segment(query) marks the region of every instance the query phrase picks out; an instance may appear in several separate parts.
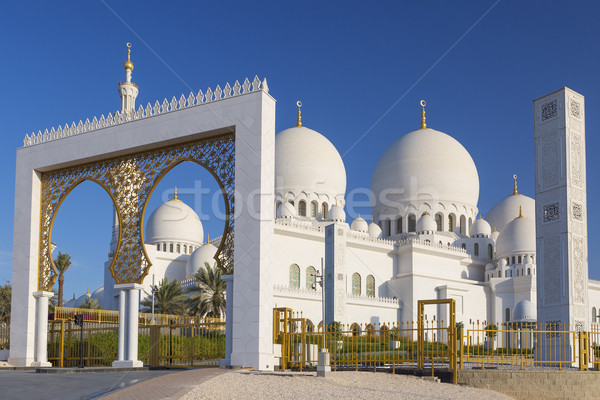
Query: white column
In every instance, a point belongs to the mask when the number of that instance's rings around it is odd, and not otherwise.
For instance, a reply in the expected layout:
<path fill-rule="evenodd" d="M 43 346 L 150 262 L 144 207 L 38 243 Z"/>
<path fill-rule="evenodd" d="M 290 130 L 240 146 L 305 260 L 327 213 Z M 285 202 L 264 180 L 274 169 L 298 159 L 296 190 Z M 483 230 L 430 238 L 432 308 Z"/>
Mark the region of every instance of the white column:
<path fill-rule="evenodd" d="M 52 367 L 51 363 L 47 361 L 47 342 L 48 320 L 48 299 L 52 297 L 55 294 L 52 292 L 38 291 L 33 294 L 36 300 L 36 323 L 35 358 L 35 362 L 31 363 L 33 367 Z"/>
<path fill-rule="evenodd" d="M 137 359 L 138 343 L 139 292 L 143 285 L 132 283 L 115 285 L 115 289 L 120 291 L 119 300 L 120 305 L 119 324 L 119 360 L 112 363 L 112 366 L 116 368 L 132 368 L 143 367 L 143 363 Z"/>
<path fill-rule="evenodd" d="M 125 317 L 126 294 L 125 290 L 119 290 L 119 314 L 118 337 L 118 361 L 125 361 L 125 342 L 126 329 L 125 331 L 126 321 Z"/>
<path fill-rule="evenodd" d="M 232 341 L 233 337 L 232 335 L 233 317 L 233 298 L 234 284 L 233 275 L 222 275 L 221 279 L 226 283 L 226 340 L 225 357 L 220 362 L 220 367 L 231 367 L 231 362 Z"/>

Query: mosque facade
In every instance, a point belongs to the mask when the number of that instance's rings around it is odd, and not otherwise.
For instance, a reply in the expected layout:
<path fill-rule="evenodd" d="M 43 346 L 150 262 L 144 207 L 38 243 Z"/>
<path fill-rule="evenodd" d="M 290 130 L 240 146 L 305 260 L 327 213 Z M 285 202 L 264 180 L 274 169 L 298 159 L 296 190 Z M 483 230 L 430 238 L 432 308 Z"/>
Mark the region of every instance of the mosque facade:
<path fill-rule="evenodd" d="M 333 263 L 329 279 L 335 279 L 341 289 L 327 298 L 336 305 L 336 319 L 345 324 L 405 322 L 417 321 L 417 301 L 423 299 L 454 299 L 456 303 L 456 319 L 466 325 L 477 322 L 534 322 L 537 318 L 537 274 L 535 200 L 518 192 L 517 177 L 512 188 L 507 188 L 507 195 L 488 210 L 478 209 L 479 179 L 477 168 L 467 149 L 449 134 L 427 127 L 424 101 L 420 128 L 405 134 L 382 153 L 371 177 L 372 217 L 370 222 L 359 216 L 349 223 L 345 213 L 347 186 L 346 169 L 338 151 L 325 135 L 303 125 L 299 107 L 296 125 L 275 135 L 275 174 L 273 214 L 275 260 L 270 268 L 273 304 L 301 312 L 310 327 L 322 324 L 322 293 L 318 281 L 323 265 Z M 193 284 L 193 275 L 207 263 L 214 265 L 219 238 L 211 243 L 195 211 L 178 199 L 176 195 L 155 209 L 148 220 L 144 235 L 147 252 L 152 264 L 149 274 L 158 282 L 164 278 L 182 281 L 184 288 Z M 66 306 L 79 306 L 87 297 L 97 298 L 107 309 L 117 309 L 118 297 L 108 266 L 117 244 L 118 221 L 115 216 L 109 259 L 105 264 L 105 283 L 103 287 L 68 302 Z M 138 88 L 131 80 L 132 64 L 128 56 L 125 66 L 127 80 L 118 84 L 123 113 L 134 110 Z M 596 305 L 600 305 L 600 281 L 588 280 L 590 321 L 596 322 Z M 338 254 L 335 263 L 327 254 L 326 247 L 334 242 L 326 235 L 326 227 L 333 224 L 336 229 L 335 249 Z M 447 310 L 440 307 L 427 313 L 428 320 L 448 320 Z M 150 291 L 151 280 L 147 278 L 143 284 L 142 298 Z"/>

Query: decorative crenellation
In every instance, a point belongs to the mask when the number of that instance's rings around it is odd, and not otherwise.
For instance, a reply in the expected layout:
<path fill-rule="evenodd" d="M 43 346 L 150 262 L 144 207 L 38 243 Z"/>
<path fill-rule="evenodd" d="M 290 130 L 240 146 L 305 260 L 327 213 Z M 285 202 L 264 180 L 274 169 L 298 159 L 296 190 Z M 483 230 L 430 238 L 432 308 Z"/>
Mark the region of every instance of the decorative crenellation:
<path fill-rule="evenodd" d="M 445 250 L 457 252 L 461 253 L 466 254 L 466 250 L 460 247 L 452 246 L 448 246 L 446 245 L 419 239 L 415 238 L 406 238 L 398 241 L 398 246 L 401 247 L 415 244 L 433 247 Z"/>
<path fill-rule="evenodd" d="M 387 304 L 397 306 L 399 305 L 399 300 L 395 298 L 383 297 L 361 296 L 354 295 L 349 292 L 346 296 L 347 303 L 360 303 L 364 304 L 364 303 Z"/>
<path fill-rule="evenodd" d="M 278 284 L 274 284 L 273 289 L 274 293 L 286 294 L 296 296 L 309 296 L 314 297 L 320 299 L 322 296 L 321 288 L 317 287 L 315 290 L 302 288 L 293 288 L 286 285 Z"/>
<path fill-rule="evenodd" d="M 209 87 L 204 94 L 201 89 L 196 95 L 192 92 L 186 97 L 182 94 L 178 100 L 174 95 L 170 102 L 165 98 L 161 104 L 157 101 L 152 106 L 149 102 L 145 108 L 141 104 L 136 112 L 124 113 L 117 112 L 109 113 L 106 117 L 102 115 L 99 119 L 94 117 L 91 122 L 88 118 L 84 123 L 80 120 L 78 124 L 72 122 L 70 126 L 66 124 L 62 127 L 47 129 L 43 132 L 27 134 L 23 141 L 23 147 L 39 144 L 101 129 L 182 109 L 209 103 L 228 98 L 259 91 L 269 92 L 266 77 L 262 81 L 256 76 L 251 83 L 247 77 L 242 85 L 236 80 L 232 87 L 228 82 L 222 90 L 218 84 L 214 91 Z"/>

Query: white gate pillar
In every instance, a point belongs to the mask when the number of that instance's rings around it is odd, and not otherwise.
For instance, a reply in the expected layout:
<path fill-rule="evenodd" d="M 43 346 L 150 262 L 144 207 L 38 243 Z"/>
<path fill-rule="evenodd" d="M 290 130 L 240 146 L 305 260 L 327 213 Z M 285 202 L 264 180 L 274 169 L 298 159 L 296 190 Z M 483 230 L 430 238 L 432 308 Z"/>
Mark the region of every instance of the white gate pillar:
<path fill-rule="evenodd" d="M 138 359 L 138 335 L 139 313 L 139 296 L 142 285 L 133 283 L 126 284 L 118 284 L 114 286 L 119 292 L 119 301 L 118 360 L 113 362 L 112 366 L 116 368 L 130 368 L 143 367 L 143 362 Z"/>
<path fill-rule="evenodd" d="M 222 279 L 226 284 L 226 335 L 225 356 L 220 362 L 220 367 L 231 367 L 232 336 L 233 316 L 233 275 L 222 275 Z"/>
<path fill-rule="evenodd" d="M 47 359 L 47 343 L 48 321 L 48 306 L 49 300 L 54 294 L 53 292 L 39 291 L 33 293 L 36 300 L 36 325 L 35 330 L 36 334 L 35 347 L 35 362 L 31 363 L 33 367 L 51 367 L 52 365 Z"/>
<path fill-rule="evenodd" d="M 235 141 L 235 192 L 234 259 L 233 328 L 231 366 L 251 367 L 257 370 L 274 370 L 273 335 L 273 289 L 272 268 L 274 268 L 274 226 L 273 211 L 275 206 L 274 198 L 275 118 L 275 100 L 264 92 L 256 92 L 260 97 L 247 102 L 243 111 L 246 117 L 240 117 L 241 124 L 236 124 Z"/>

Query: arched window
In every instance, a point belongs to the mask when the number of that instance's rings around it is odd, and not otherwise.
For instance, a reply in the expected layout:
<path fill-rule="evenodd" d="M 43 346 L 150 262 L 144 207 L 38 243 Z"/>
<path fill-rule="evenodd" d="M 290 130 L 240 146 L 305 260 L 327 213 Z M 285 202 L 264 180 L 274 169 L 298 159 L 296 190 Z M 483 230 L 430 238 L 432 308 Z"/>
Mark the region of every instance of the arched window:
<path fill-rule="evenodd" d="M 183 253 L 186 254 L 187 254 L 187 245 L 184 245 L 183 248 Z"/>
<path fill-rule="evenodd" d="M 328 207 L 327 203 L 323 202 L 321 208 L 321 219 L 324 220 L 326 219 L 327 215 Z"/>
<path fill-rule="evenodd" d="M 488 244 L 488 257 L 491 261 L 493 258 L 493 248 L 492 244 Z"/>
<path fill-rule="evenodd" d="M 305 217 L 306 215 L 306 202 L 303 200 L 301 200 L 298 205 L 298 212 L 299 216 L 301 216 Z"/>
<path fill-rule="evenodd" d="M 300 286 L 300 268 L 297 264 L 292 264 L 290 267 L 290 287 L 293 288 L 299 288 Z"/>
<path fill-rule="evenodd" d="M 366 295 L 370 297 L 375 297 L 375 279 L 373 275 L 368 275 L 366 279 Z"/>
<path fill-rule="evenodd" d="M 509 263 L 510 265 L 510 260 L 508 256 L 506 259 L 507 266 Z"/>
<path fill-rule="evenodd" d="M 386 230 L 385 233 L 389 236 L 393 235 L 392 234 L 391 225 L 391 220 L 389 219 L 388 218 L 385 222 L 385 226 Z"/>
<path fill-rule="evenodd" d="M 479 256 L 479 245 L 480 244 L 476 243 L 474 245 L 474 256 L 477 257 Z"/>
<path fill-rule="evenodd" d="M 181 246 L 182 245 L 178 244 L 176 246 L 176 251 L 177 253 L 181 253 Z"/>
<path fill-rule="evenodd" d="M 361 294 L 361 278 L 360 274 L 356 273 L 355 272 L 352 276 L 352 294 L 356 296 L 360 296 Z"/>
<path fill-rule="evenodd" d="M 442 231 L 443 226 L 442 225 L 442 215 L 440 214 L 436 214 L 435 217 L 436 227 L 437 231 Z"/>
<path fill-rule="evenodd" d="M 592 309 L 592 323 L 596 323 L 597 319 L 596 309 L 594 306 Z"/>
<path fill-rule="evenodd" d="M 277 217 L 277 211 L 280 207 L 282 203 L 281 201 L 277 201 L 276 203 L 275 212 L 275 217 Z"/>
<path fill-rule="evenodd" d="M 398 234 L 403 233 L 403 229 L 402 224 L 403 220 L 401 216 L 397 218 L 397 228 L 396 230 Z"/>
<path fill-rule="evenodd" d="M 510 320 L 510 310 L 511 309 L 507 308 L 505 310 L 505 322 L 509 322 Z"/>
<path fill-rule="evenodd" d="M 352 336 L 360 336 L 360 328 L 359 324 L 355 323 L 354 322 L 351 326 Z"/>
<path fill-rule="evenodd" d="M 316 202 L 312 202 L 311 205 L 311 217 L 315 218 L 317 217 L 317 213 L 318 205 Z"/>
<path fill-rule="evenodd" d="M 462 249 L 465 250 L 466 250 L 466 245 L 464 242 L 461 246 Z"/>
<path fill-rule="evenodd" d="M 375 328 L 373 324 L 372 323 L 368 323 L 366 327 L 366 334 L 369 336 L 374 336 L 375 334 Z"/>
<path fill-rule="evenodd" d="M 460 217 L 460 233 L 464 235 L 466 234 L 466 218 L 464 215 Z"/>
<path fill-rule="evenodd" d="M 527 271 L 527 275 L 531 275 L 531 268 L 528 268 Z"/>
<path fill-rule="evenodd" d="M 518 256 L 518 264 L 521 264 L 522 262 L 522 256 Z"/>
<path fill-rule="evenodd" d="M 188 253 L 191 254 L 192 254 L 193 250 L 193 246 L 190 245 L 188 249 Z"/>
<path fill-rule="evenodd" d="M 449 215 L 448 218 L 448 231 L 450 232 L 454 232 L 455 228 L 455 219 L 454 215 Z"/>
<path fill-rule="evenodd" d="M 314 267 L 313 266 L 309 266 L 306 271 L 306 288 L 309 290 L 316 290 L 316 271 Z"/>
<path fill-rule="evenodd" d="M 167 247 L 166 243 L 163 243 L 163 251 L 166 252 L 167 251 Z"/>
<path fill-rule="evenodd" d="M 169 245 L 169 251 L 172 253 L 174 251 L 174 247 L 172 243 Z"/>
<path fill-rule="evenodd" d="M 512 264 L 515 264 L 515 256 L 512 256 Z"/>
<path fill-rule="evenodd" d="M 408 217 L 408 232 L 415 232 L 416 230 L 416 218 L 414 214 L 410 214 Z"/>
<path fill-rule="evenodd" d="M 160 251 L 160 244 L 157 244 L 157 251 Z"/>

